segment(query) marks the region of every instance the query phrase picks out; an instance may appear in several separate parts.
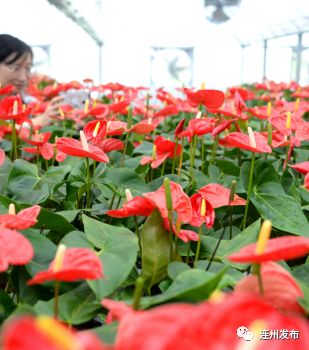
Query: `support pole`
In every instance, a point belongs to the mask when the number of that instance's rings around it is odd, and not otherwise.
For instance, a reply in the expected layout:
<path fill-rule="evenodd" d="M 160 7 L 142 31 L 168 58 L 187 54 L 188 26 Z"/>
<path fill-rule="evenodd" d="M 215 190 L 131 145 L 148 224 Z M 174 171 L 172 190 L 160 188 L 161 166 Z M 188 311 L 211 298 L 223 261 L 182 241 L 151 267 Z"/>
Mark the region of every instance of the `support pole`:
<path fill-rule="evenodd" d="M 263 81 L 266 77 L 266 73 L 267 59 L 267 54 L 268 44 L 268 40 L 266 40 L 268 39 L 264 40 L 264 50 L 263 65 Z"/>
<path fill-rule="evenodd" d="M 296 74 L 295 79 L 298 84 L 300 80 L 301 66 L 301 62 L 302 46 L 302 34 L 304 33 L 299 33 L 298 36 L 298 43 L 296 49 Z"/>

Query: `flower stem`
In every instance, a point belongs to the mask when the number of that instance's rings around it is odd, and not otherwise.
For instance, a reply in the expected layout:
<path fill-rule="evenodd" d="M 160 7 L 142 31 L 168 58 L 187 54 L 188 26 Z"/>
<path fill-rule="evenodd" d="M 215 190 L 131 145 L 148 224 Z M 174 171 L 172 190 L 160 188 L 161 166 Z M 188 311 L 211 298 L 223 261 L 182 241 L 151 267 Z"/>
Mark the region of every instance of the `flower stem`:
<path fill-rule="evenodd" d="M 176 157 L 177 159 L 176 154 L 176 152 L 178 147 L 178 143 L 179 141 L 177 137 L 176 140 L 176 144 L 174 150 L 173 159 L 172 170 L 172 174 L 174 174 L 175 167 L 176 161 Z"/>
<path fill-rule="evenodd" d="M 138 238 L 138 242 L 140 254 L 140 256 L 142 256 L 142 252 L 141 237 L 139 228 L 137 218 L 136 216 L 132 217 L 134 218 L 135 227 L 135 231 Z"/>
<path fill-rule="evenodd" d="M 195 155 L 196 143 L 196 137 L 194 134 L 192 141 L 191 139 L 190 150 L 190 174 L 192 180 L 194 176 L 194 174 L 193 176 L 194 162 Z"/>
<path fill-rule="evenodd" d="M 216 156 L 218 145 L 219 136 L 217 135 L 216 135 L 213 143 L 211 157 L 209 164 L 213 164 Z"/>
<path fill-rule="evenodd" d="M 183 157 L 184 142 L 184 138 L 182 138 L 182 148 L 179 161 L 178 170 L 178 176 L 180 176 L 181 172 Z"/>
<path fill-rule="evenodd" d="M 86 208 L 89 209 L 90 207 L 90 171 L 89 160 L 86 156 L 85 160 L 86 164 L 87 177 L 86 180 Z"/>
<path fill-rule="evenodd" d="M 12 141 L 11 158 L 13 162 L 18 157 L 17 150 L 17 143 L 16 128 L 16 124 L 15 120 L 13 120 L 12 131 Z"/>
<path fill-rule="evenodd" d="M 134 310 L 138 310 L 139 308 L 140 300 L 142 296 L 143 292 L 144 283 L 144 279 L 142 277 L 138 277 L 135 282 L 135 286 L 133 298 L 132 309 Z"/>
<path fill-rule="evenodd" d="M 244 230 L 246 226 L 246 224 L 250 199 L 252 187 L 253 176 L 255 159 L 255 152 L 252 152 L 251 167 L 250 166 L 249 182 L 248 186 L 247 199 L 246 204 L 244 217 L 242 223 L 242 230 Z"/>
<path fill-rule="evenodd" d="M 260 293 L 262 295 L 264 294 L 264 290 L 263 285 L 261 273 L 261 265 L 259 264 L 253 264 L 252 267 L 252 273 L 256 275 L 257 275 L 259 287 Z"/>
<path fill-rule="evenodd" d="M 197 247 L 194 263 L 194 264 L 195 269 L 198 261 L 200 250 L 201 242 L 202 228 L 202 224 L 199 228 L 198 234 L 199 238 L 198 242 Z"/>
<path fill-rule="evenodd" d="M 54 317 L 57 321 L 58 317 L 59 303 L 59 295 L 60 281 L 56 280 L 55 282 L 54 289 Z"/>

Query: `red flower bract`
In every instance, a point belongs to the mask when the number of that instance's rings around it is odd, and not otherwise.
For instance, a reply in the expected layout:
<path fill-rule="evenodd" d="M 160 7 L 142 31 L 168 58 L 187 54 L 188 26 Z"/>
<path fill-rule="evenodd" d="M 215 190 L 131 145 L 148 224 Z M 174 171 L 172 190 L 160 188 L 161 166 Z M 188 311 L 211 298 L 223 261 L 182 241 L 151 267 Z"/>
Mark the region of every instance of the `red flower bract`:
<path fill-rule="evenodd" d="M 271 153 L 272 151 L 271 147 L 267 144 L 267 139 L 263 136 L 255 132 L 254 131 L 254 135 L 256 143 L 256 147 L 253 147 L 250 143 L 250 141 L 249 136 L 240 132 L 233 132 L 223 138 L 219 140 L 220 145 L 222 145 L 228 147 L 234 147 L 254 152 L 259 153 Z"/>
<path fill-rule="evenodd" d="M 163 305 L 150 310 L 127 313 L 120 320 L 115 346 L 115 350 L 155 350 L 159 349 L 172 350 L 186 350 L 190 349 L 199 350 L 235 350 L 246 349 L 247 342 L 241 338 L 237 337 L 237 328 L 242 326 L 250 328 L 254 323 L 260 324 L 267 329 L 276 329 L 299 330 L 299 339 L 288 338 L 280 341 L 274 338 L 266 341 L 257 339 L 253 340 L 254 349 L 261 350 L 271 349 L 276 350 L 290 350 L 294 348 L 305 349 L 309 346 L 309 334 L 307 321 L 297 317 L 283 316 L 270 305 L 256 296 L 242 295 L 231 295 L 216 303 L 206 302 L 196 305 L 183 303 Z"/>
<path fill-rule="evenodd" d="M 259 263 L 269 261 L 276 261 L 285 259 L 286 260 L 296 258 L 308 254 L 309 250 L 309 238 L 305 237 L 287 236 L 281 236 L 283 237 L 278 237 L 268 240 L 266 247 L 264 252 L 260 254 L 256 254 L 256 243 L 250 244 L 244 247 L 238 252 L 234 253 L 228 257 L 228 259 L 235 262 L 244 263 Z"/>
<path fill-rule="evenodd" d="M 40 212 L 41 208 L 39 205 L 36 205 L 25 209 L 23 209 L 16 214 L 17 215 L 11 214 L 4 214 L 0 215 L 0 227 L 4 227 L 12 229 L 21 230 L 27 229 L 28 228 L 36 224 L 37 222 L 37 218 Z"/>
<path fill-rule="evenodd" d="M 201 136 L 211 132 L 215 126 L 215 122 L 216 122 L 214 118 L 194 118 L 189 121 L 187 129 L 186 129 L 180 133 L 179 133 L 178 137 L 181 138 L 186 136 L 189 140 L 190 141 L 193 136 Z"/>
<path fill-rule="evenodd" d="M 70 282 L 83 279 L 98 279 L 103 277 L 103 271 L 102 264 L 100 260 L 96 254 L 91 250 L 87 248 L 68 248 L 65 252 L 64 256 L 63 261 L 59 269 L 54 270 L 55 259 L 50 263 L 48 270 L 37 273 L 32 279 L 28 281 L 28 285 L 38 284 L 53 280 L 65 281 Z"/>
<path fill-rule="evenodd" d="M 39 316 L 35 318 L 32 316 L 22 316 L 22 317 L 10 319 L 4 326 L 2 337 L 4 350 L 87 350 L 111 350 L 111 347 L 104 345 L 95 334 L 88 331 L 76 331 L 48 316 Z"/>
<path fill-rule="evenodd" d="M 198 191 L 203 197 L 209 201 L 213 208 L 218 208 L 223 206 L 232 205 L 230 206 L 242 205 L 246 205 L 246 200 L 243 199 L 237 195 L 234 195 L 234 200 L 229 203 L 230 191 L 230 189 L 226 188 L 223 186 L 219 184 L 212 183 L 205 186 L 199 189 Z"/>
<path fill-rule="evenodd" d="M 260 272 L 263 288 L 263 293 L 261 294 L 257 275 L 251 275 L 244 278 L 237 283 L 234 290 L 237 293 L 253 295 L 259 296 L 272 305 L 281 312 L 290 313 L 304 314 L 304 310 L 297 301 L 298 298 L 302 298 L 304 296 L 302 291 L 296 281 L 290 273 L 278 264 L 273 262 L 266 262 L 261 264 Z"/>
<path fill-rule="evenodd" d="M 29 241 L 20 233 L 16 231 L 4 228 L 0 228 L 0 272 L 3 272 L 7 270 L 10 264 L 13 265 L 24 265 L 30 262 L 33 257 L 34 253 L 33 248 Z"/>
<path fill-rule="evenodd" d="M 109 159 L 107 155 L 99 148 L 93 145 L 89 144 L 88 143 L 89 151 L 85 150 L 81 142 L 77 140 L 70 138 L 65 137 L 61 137 L 56 141 L 56 145 L 57 149 L 68 155 L 80 157 L 87 157 L 99 162 L 109 162 Z"/>
<path fill-rule="evenodd" d="M 149 216 L 154 209 L 155 207 L 148 199 L 141 196 L 137 196 L 132 199 L 126 203 L 124 203 L 122 208 L 120 209 L 116 209 L 108 210 L 106 213 L 107 215 L 118 218 L 123 218 L 131 216 Z"/>
<path fill-rule="evenodd" d="M 197 107 L 198 105 L 202 104 L 207 108 L 216 109 L 220 107 L 223 103 L 225 98 L 225 96 L 223 92 L 218 90 L 199 90 L 196 92 L 191 91 L 193 90 L 188 89 L 184 89 L 188 99 L 188 103 L 193 107 Z"/>
<path fill-rule="evenodd" d="M 5 153 L 0 147 L 0 167 L 5 161 Z"/>
<path fill-rule="evenodd" d="M 298 163 L 294 165 L 290 165 L 290 167 L 301 173 L 306 175 L 309 171 L 309 161 L 305 161 L 305 162 Z"/>
<path fill-rule="evenodd" d="M 172 198 L 173 207 L 173 211 L 177 212 L 177 219 L 184 223 L 188 223 L 191 219 L 192 215 L 192 210 L 191 203 L 189 198 L 180 185 L 170 181 L 170 186 Z M 153 192 L 143 193 L 143 196 L 147 198 L 154 206 L 158 208 L 163 218 L 168 218 L 168 211 L 166 205 L 166 201 L 164 185 L 162 185 L 157 191 Z"/>
<path fill-rule="evenodd" d="M 193 226 L 198 227 L 202 225 L 204 223 L 206 224 L 207 228 L 211 228 L 213 226 L 215 218 L 215 213 L 213 208 L 209 201 L 206 199 L 204 199 L 206 203 L 206 212 L 205 216 L 201 216 L 201 207 L 203 198 L 201 194 L 195 194 L 189 198 L 192 206 L 192 217 L 190 223 Z"/>

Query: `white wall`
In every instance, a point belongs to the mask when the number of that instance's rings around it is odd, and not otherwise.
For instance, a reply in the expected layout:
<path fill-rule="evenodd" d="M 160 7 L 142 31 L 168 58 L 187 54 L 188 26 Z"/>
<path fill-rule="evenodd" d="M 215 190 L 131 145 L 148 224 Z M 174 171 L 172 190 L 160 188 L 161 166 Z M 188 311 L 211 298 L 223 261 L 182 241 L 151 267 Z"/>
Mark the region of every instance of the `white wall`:
<path fill-rule="evenodd" d="M 81 80 L 84 78 L 92 77 L 98 80 L 98 50 L 96 44 L 84 31 L 45 0 L 1 0 L 0 25 L 0 32 L 10 34 L 18 37 L 30 45 L 51 45 L 50 70 L 47 66 L 42 73 L 48 74 L 55 78 L 65 82 L 73 80 Z"/>

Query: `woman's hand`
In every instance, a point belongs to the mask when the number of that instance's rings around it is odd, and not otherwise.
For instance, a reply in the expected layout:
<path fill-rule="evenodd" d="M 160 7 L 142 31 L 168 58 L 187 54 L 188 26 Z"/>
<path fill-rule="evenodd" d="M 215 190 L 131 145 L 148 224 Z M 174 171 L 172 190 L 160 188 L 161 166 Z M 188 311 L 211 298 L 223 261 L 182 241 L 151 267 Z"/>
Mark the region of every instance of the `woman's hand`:
<path fill-rule="evenodd" d="M 52 121 L 52 117 L 59 115 L 59 109 L 63 103 L 63 97 L 61 96 L 57 96 L 53 98 L 52 98 L 48 104 L 46 108 L 44 113 L 33 118 L 32 117 L 32 121 L 33 125 L 38 125 L 43 127 L 51 123 Z"/>

